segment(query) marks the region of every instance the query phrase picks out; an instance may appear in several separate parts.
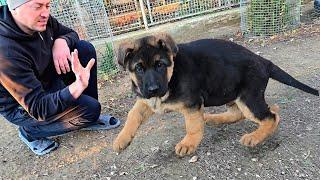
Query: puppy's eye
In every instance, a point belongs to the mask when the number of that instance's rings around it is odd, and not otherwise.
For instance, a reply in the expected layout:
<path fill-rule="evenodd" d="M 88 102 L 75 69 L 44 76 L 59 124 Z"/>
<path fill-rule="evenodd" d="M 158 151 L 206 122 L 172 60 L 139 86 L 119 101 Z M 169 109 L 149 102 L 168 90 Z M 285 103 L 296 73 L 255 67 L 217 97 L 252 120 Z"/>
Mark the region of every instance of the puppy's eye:
<path fill-rule="evenodd" d="M 144 71 L 144 69 L 141 63 L 137 64 L 135 67 L 135 71 L 138 73 L 143 73 Z"/>
<path fill-rule="evenodd" d="M 155 65 L 156 65 L 156 68 L 162 68 L 166 66 L 162 61 L 157 61 Z"/>

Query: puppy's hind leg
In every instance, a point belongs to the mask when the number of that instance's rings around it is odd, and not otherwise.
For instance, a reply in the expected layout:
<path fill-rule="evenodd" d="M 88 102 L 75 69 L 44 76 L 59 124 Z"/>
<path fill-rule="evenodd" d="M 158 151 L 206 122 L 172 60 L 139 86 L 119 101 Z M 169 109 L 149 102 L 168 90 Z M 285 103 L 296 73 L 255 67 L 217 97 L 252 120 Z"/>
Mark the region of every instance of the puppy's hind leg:
<path fill-rule="evenodd" d="M 253 147 L 263 142 L 264 140 L 275 132 L 278 126 L 280 119 L 278 114 L 279 108 L 277 105 L 274 105 L 269 108 L 264 99 L 263 96 L 259 98 L 257 96 L 253 98 L 248 97 L 244 98 L 245 100 L 246 101 L 241 100 L 241 98 L 236 100 L 236 102 L 239 108 L 243 113 L 246 118 L 255 122 L 259 125 L 258 129 L 257 129 L 251 133 L 250 133 L 243 135 L 240 141 L 241 143 L 242 144 L 246 146 Z"/>
<path fill-rule="evenodd" d="M 207 114 L 209 113 L 204 114 L 204 119 L 206 124 L 212 126 L 216 126 L 222 124 L 229 124 L 237 122 L 241 120 L 244 120 L 245 118 L 243 114 L 235 102 L 231 102 L 231 103 L 226 104 L 227 108 L 227 112 L 216 114 Z"/>

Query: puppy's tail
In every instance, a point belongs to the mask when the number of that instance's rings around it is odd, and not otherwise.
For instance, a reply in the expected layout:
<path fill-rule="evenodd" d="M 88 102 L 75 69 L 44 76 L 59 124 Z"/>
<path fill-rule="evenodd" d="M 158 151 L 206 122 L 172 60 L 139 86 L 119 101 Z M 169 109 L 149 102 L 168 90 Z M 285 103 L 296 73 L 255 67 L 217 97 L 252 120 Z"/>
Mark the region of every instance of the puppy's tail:
<path fill-rule="evenodd" d="M 280 82 L 287 85 L 294 87 L 303 91 L 314 95 L 319 96 L 319 91 L 304 84 L 300 82 L 287 73 L 277 66 L 270 62 L 269 70 L 270 76 L 271 78 Z"/>

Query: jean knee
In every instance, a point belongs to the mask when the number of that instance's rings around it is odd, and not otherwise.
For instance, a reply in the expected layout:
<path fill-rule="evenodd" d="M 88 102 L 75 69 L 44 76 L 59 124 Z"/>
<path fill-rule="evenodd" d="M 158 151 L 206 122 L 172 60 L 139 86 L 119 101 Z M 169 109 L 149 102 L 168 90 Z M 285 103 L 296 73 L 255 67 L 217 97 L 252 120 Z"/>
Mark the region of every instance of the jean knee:
<path fill-rule="evenodd" d="M 96 51 L 94 47 L 91 43 L 87 41 L 82 40 L 80 41 L 76 44 L 76 48 L 78 51 L 79 55 L 79 59 L 85 63 L 88 63 L 90 59 L 94 58 L 95 60 L 96 58 Z"/>
<path fill-rule="evenodd" d="M 78 101 L 79 101 L 79 105 L 80 107 L 84 107 L 84 112 L 83 117 L 88 120 L 91 121 L 96 121 L 98 120 L 101 113 L 101 104 L 95 99 L 89 96 L 85 95 L 81 95 Z"/>

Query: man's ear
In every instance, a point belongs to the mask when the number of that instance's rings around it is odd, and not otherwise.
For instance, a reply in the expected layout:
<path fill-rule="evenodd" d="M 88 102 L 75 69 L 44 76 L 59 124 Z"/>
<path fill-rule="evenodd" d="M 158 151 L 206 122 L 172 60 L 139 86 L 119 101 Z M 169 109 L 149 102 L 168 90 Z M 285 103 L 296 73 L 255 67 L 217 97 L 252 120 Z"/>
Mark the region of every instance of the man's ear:
<path fill-rule="evenodd" d="M 119 45 L 118 54 L 118 58 L 117 56 L 118 62 L 118 64 L 122 66 L 124 70 L 126 70 L 128 63 L 129 58 L 132 57 L 133 53 L 133 51 L 135 48 L 135 44 L 136 43 L 132 42 L 126 41 L 128 42 L 124 42 Z"/>
<path fill-rule="evenodd" d="M 166 49 L 174 55 L 172 56 L 176 56 L 176 55 L 178 52 L 178 47 L 174 40 L 173 39 L 169 34 L 165 33 L 160 33 L 156 35 L 155 35 L 157 43 L 159 46 Z"/>

